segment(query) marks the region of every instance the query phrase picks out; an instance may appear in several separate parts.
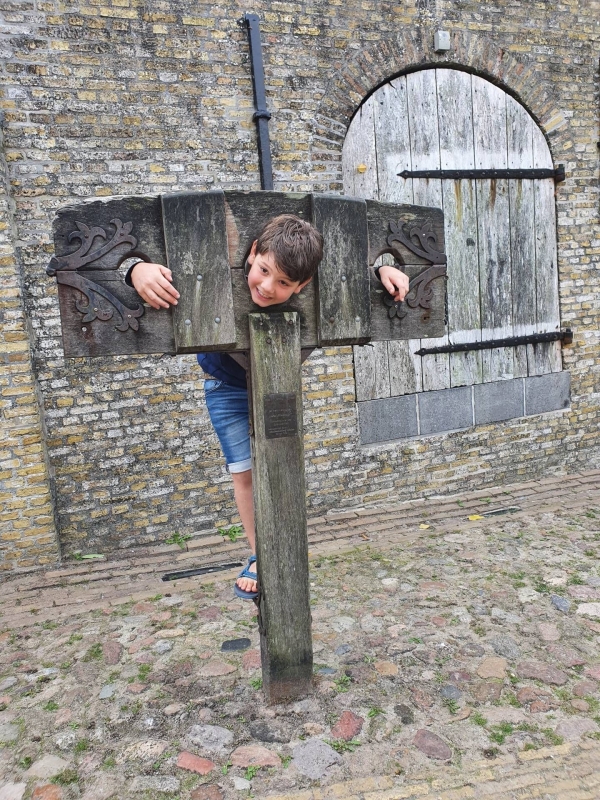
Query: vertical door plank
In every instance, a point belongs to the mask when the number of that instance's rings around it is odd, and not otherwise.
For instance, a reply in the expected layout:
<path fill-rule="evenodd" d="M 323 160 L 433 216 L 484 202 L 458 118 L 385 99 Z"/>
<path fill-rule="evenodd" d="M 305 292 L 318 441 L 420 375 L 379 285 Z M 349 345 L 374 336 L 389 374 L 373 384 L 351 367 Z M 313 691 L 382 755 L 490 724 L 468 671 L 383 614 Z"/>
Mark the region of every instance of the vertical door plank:
<path fill-rule="evenodd" d="M 422 391 L 421 357 L 414 354 L 421 347 L 421 340 L 415 339 L 402 341 L 387 341 L 389 366 L 390 388 L 391 396 L 410 394 Z"/>
<path fill-rule="evenodd" d="M 481 340 L 481 330 L 476 193 L 474 179 L 462 180 L 442 180 L 442 189 L 448 274 L 447 292 L 448 304 L 448 334 L 450 343 L 457 344 Z M 456 70 L 440 69 L 437 73 L 437 81 L 441 169 L 473 169 L 475 165 L 472 110 L 471 75 Z M 451 386 L 469 385 L 482 382 L 482 359 L 480 350 L 471 352 L 450 354 L 450 376 Z"/>
<path fill-rule="evenodd" d="M 530 180 L 510 180 L 509 186 L 511 257 L 512 307 L 514 336 L 532 335 L 536 329 L 535 229 L 534 200 L 534 182 Z M 511 97 L 507 95 L 507 123 L 508 167 L 512 169 L 533 168 L 533 134 L 534 122 L 526 110 Z M 523 345 L 514 349 L 515 378 L 528 376 L 528 360 L 534 352 L 531 346 Z"/>
<path fill-rule="evenodd" d="M 388 363 L 387 342 L 382 341 L 354 347 L 354 364 L 356 388 L 356 401 L 378 399 L 390 396 L 390 371 Z"/>
<path fill-rule="evenodd" d="M 440 169 L 440 138 L 438 122 L 436 70 L 430 69 L 407 74 L 407 90 L 412 170 Z M 423 356 L 422 365 L 423 391 L 447 388 L 450 386 L 449 354 Z M 443 208 L 441 180 L 433 179 L 414 178 L 413 183 L 413 200 L 415 204 Z M 422 344 L 426 347 L 442 346 L 448 344 L 448 336 L 425 340 Z"/>
<path fill-rule="evenodd" d="M 412 169 L 406 76 L 402 76 L 381 87 L 373 96 L 374 106 L 375 140 L 380 201 L 413 204 L 413 179 L 399 177 L 398 173 L 406 169 Z M 409 341 L 394 342 L 393 348 L 387 350 L 389 357 L 396 359 L 401 353 L 403 375 L 399 377 L 397 361 L 389 361 L 389 386 L 392 395 L 398 395 L 422 390 L 421 357 L 413 355 L 418 346 L 412 347 Z M 393 258 L 388 255 L 383 255 L 380 263 L 393 263 Z"/>
<path fill-rule="evenodd" d="M 406 77 L 404 76 L 382 86 L 372 97 L 374 118 L 375 144 L 377 159 L 377 173 L 379 189 L 379 199 L 388 202 L 413 204 L 413 179 L 399 177 L 398 173 L 412 168 L 408 114 Z"/>
<path fill-rule="evenodd" d="M 366 199 L 377 199 L 378 194 L 377 173 L 377 162 L 375 150 L 375 141 L 373 117 L 374 98 L 372 96 L 359 108 L 350 125 L 344 142 L 342 154 L 343 181 L 345 194 Z"/>
<path fill-rule="evenodd" d="M 349 127 L 343 147 L 342 158 L 343 181 L 345 194 L 367 199 L 379 199 L 379 193 L 374 121 L 376 100 L 373 95 L 358 110 Z M 374 399 L 389 396 L 389 379 L 382 382 L 381 375 L 387 373 L 387 350 L 382 354 L 376 354 L 372 348 L 355 346 L 353 350 L 357 399 Z M 383 354 L 385 363 L 380 359 Z M 378 395 L 379 390 L 384 394 Z M 377 379 L 372 378 L 377 375 Z"/>
<path fill-rule="evenodd" d="M 536 270 L 537 324 L 538 333 L 559 330 L 560 322 L 557 253 L 555 203 L 555 186 L 552 178 L 535 181 L 534 190 L 534 198 L 536 225 L 535 257 Z M 562 356 L 560 342 L 554 342 L 534 346 L 534 374 L 562 370 Z M 539 168 L 553 168 L 552 158 L 546 141 L 540 129 L 535 126 L 533 141 L 534 167 Z"/>
<path fill-rule="evenodd" d="M 508 180 L 477 180 L 478 237 L 481 300 L 482 340 L 513 336 L 509 219 Z M 475 141 L 475 168 L 507 168 L 506 101 L 506 95 L 502 90 L 477 76 L 472 76 L 474 137 Z M 483 382 L 511 378 L 514 374 L 514 361 L 512 348 L 499 348 L 483 351 Z"/>

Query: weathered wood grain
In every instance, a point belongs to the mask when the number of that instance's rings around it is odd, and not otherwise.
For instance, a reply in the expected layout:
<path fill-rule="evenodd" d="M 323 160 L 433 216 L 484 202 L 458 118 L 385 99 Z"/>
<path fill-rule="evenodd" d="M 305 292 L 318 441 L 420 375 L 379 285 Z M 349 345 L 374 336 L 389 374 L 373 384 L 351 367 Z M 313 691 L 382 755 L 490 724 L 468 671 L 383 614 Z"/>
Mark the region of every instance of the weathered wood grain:
<path fill-rule="evenodd" d="M 227 349 L 236 345 L 236 335 L 230 269 L 228 260 L 224 192 L 217 191 L 168 194 L 162 196 L 163 226 L 168 265 L 180 295 L 178 304 L 173 307 L 173 325 L 177 352 L 197 352 Z"/>
<path fill-rule="evenodd" d="M 313 666 L 306 521 L 300 356 L 300 323 L 295 313 L 250 314 L 250 351 L 254 431 L 253 476 L 258 578 L 260 590 L 260 616 L 263 689 L 269 703 L 275 703 L 304 695 L 311 690 Z"/>
<path fill-rule="evenodd" d="M 403 317 L 390 317 L 383 299 L 384 290 L 380 282 L 372 275 L 370 290 L 372 341 L 390 341 L 397 340 L 423 338 L 422 347 L 429 347 L 438 346 L 434 344 L 445 329 L 445 277 L 436 278 L 431 282 L 432 295 L 431 308 L 416 307 L 412 308 L 405 302 L 402 307 Z M 405 265 L 401 268 L 411 279 L 423 273 L 423 266 Z"/>
<path fill-rule="evenodd" d="M 515 337 L 536 333 L 535 225 L 534 202 L 534 182 L 530 180 L 510 180 L 509 185 L 510 225 L 511 243 L 511 272 L 513 329 Z M 533 168 L 533 121 L 525 109 L 511 97 L 506 96 L 508 161 L 508 168 Z M 533 354 L 532 346 L 525 345 L 514 348 L 514 377 L 523 377 L 528 375 L 528 351 Z"/>
<path fill-rule="evenodd" d="M 371 309 L 369 297 L 369 276 L 367 267 L 368 251 L 368 235 L 366 205 L 364 201 L 356 198 L 342 198 L 338 196 L 313 195 L 313 222 L 323 235 L 323 258 L 318 270 L 318 309 L 317 313 L 319 344 L 351 344 L 368 341 L 371 336 Z"/>
<path fill-rule="evenodd" d="M 414 355 L 421 345 L 421 341 L 417 338 L 406 341 L 388 341 L 388 359 L 390 379 L 390 391 L 392 397 L 422 391 L 421 357 Z"/>
<path fill-rule="evenodd" d="M 412 170 L 440 169 L 440 136 L 438 118 L 438 107 L 436 69 L 426 69 L 407 75 L 407 89 Z M 422 369 L 423 390 L 431 390 L 447 388 L 450 384 L 449 361 L 448 353 L 423 356 Z M 441 180 L 435 179 L 413 178 L 413 199 L 416 204 L 442 208 L 443 202 Z M 429 341 L 426 346 L 442 346 L 448 343 L 447 335 L 442 335 L 434 341 Z"/>
<path fill-rule="evenodd" d="M 373 342 L 367 345 L 354 347 L 354 365 L 356 388 L 356 402 L 366 400 L 377 399 L 390 396 L 390 374 L 388 363 L 387 341 Z"/>
<path fill-rule="evenodd" d="M 481 340 L 481 323 L 476 192 L 474 179 L 451 180 L 443 179 L 442 184 L 442 195 L 448 268 L 447 302 L 448 312 L 448 343 L 457 344 Z M 441 169 L 473 169 L 475 165 L 473 127 L 471 75 L 457 70 L 440 69 L 436 71 L 437 82 Z M 482 382 L 482 366 L 481 351 L 449 354 L 450 386 L 469 385 Z"/>
<path fill-rule="evenodd" d="M 66 358 L 86 357 L 91 358 L 104 356 L 158 354 L 162 353 L 175 354 L 176 350 L 173 332 L 171 312 L 164 309 L 156 311 L 147 305 L 143 305 L 143 315 L 138 318 L 139 330 L 130 329 L 123 332 L 116 330 L 114 319 L 103 321 L 99 319 L 83 323 L 83 315 L 76 307 L 76 303 L 86 303 L 85 296 L 73 287 L 58 284 L 58 289 L 64 354 Z M 142 301 L 136 291 L 125 284 L 119 274 L 117 280 L 107 280 L 103 272 L 89 272 L 91 278 L 99 286 L 106 289 L 126 306 L 132 309 L 139 307 Z"/>
<path fill-rule="evenodd" d="M 541 332 L 560 330 L 559 290 L 558 281 L 555 186 L 551 178 L 535 181 L 534 187 L 535 225 L 536 301 L 537 329 Z M 560 341 L 536 346 L 534 353 L 534 375 L 550 371 L 560 371 L 562 367 L 562 353 Z M 540 129 L 535 126 L 533 137 L 533 148 L 534 166 L 541 168 L 553 168 L 552 159 L 548 146 Z"/>
<path fill-rule="evenodd" d="M 378 191 L 373 115 L 373 101 L 370 97 L 358 110 L 353 120 L 343 145 L 342 164 L 345 194 L 365 199 L 377 197 Z"/>
<path fill-rule="evenodd" d="M 395 241 L 391 247 L 386 240 L 390 234 L 390 223 L 402 223 L 405 234 L 410 238 L 410 231 L 415 226 L 421 228 L 429 224 L 438 244 L 438 251 L 445 252 L 444 215 L 442 209 L 411 205 L 401 205 L 390 207 L 389 201 L 367 200 L 366 204 L 368 225 L 368 240 L 369 244 L 368 255 L 369 264 L 373 265 L 380 254 L 389 252 L 393 249 L 399 257 L 399 264 L 420 264 L 427 265 L 431 262 L 426 258 L 415 253 L 400 241 Z M 419 244 L 415 237 L 415 244 Z"/>
<path fill-rule="evenodd" d="M 478 237 L 481 303 L 482 340 L 513 336 L 508 180 L 479 179 L 477 184 Z M 502 90 L 481 78 L 472 75 L 475 165 L 478 169 L 507 167 L 506 107 L 506 95 Z M 485 382 L 512 377 L 514 373 L 514 359 L 511 347 L 483 351 L 483 378 Z"/>
<path fill-rule="evenodd" d="M 425 69 L 406 75 L 412 170 L 440 169 L 440 145 L 438 121 L 436 73 L 436 69 Z M 439 179 L 413 178 L 413 202 L 418 205 L 442 208 L 442 198 L 441 185 Z"/>
<path fill-rule="evenodd" d="M 413 179 L 399 177 L 398 173 L 412 169 L 408 115 L 406 76 L 402 76 L 384 85 L 372 97 L 373 107 L 377 172 L 379 195 L 369 195 L 393 203 L 413 203 Z"/>
<path fill-rule="evenodd" d="M 70 235 L 80 230 L 77 223 L 89 229 L 91 237 L 90 246 L 85 257 L 89 260 L 77 271 L 83 276 L 109 291 L 128 308 L 135 309 L 141 305 L 141 299 L 134 290 L 124 284 L 119 264 L 131 255 L 157 263 L 166 263 L 166 256 L 162 228 L 160 197 L 143 197 L 112 198 L 64 207 L 57 212 L 54 222 L 55 257 L 59 259 L 82 250 L 82 241 Z M 139 330 L 130 328 L 123 332 L 115 329 L 116 315 L 105 321 L 99 318 L 83 323 L 84 314 L 75 305 L 86 306 L 86 296 L 72 286 L 58 284 L 63 344 L 65 357 L 97 357 L 102 356 L 175 352 L 171 311 L 158 312 L 146 305 L 143 315 L 138 318 Z M 134 245 L 127 241 L 102 253 L 117 231 L 113 220 L 118 220 L 125 225 L 131 223 L 130 235 L 138 242 Z M 112 311 L 110 303 L 102 302 L 102 307 L 108 312 Z"/>

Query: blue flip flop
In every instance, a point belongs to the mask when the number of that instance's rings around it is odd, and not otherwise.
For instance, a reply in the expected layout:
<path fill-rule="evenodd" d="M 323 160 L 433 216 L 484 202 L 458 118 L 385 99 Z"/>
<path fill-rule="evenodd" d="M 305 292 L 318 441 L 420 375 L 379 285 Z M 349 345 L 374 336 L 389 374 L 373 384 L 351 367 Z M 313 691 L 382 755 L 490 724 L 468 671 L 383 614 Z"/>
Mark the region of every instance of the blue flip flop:
<path fill-rule="evenodd" d="M 250 572 L 250 568 L 256 561 L 256 555 L 251 555 L 248 559 L 247 563 L 244 569 L 239 573 L 238 578 L 243 577 L 255 581 L 257 580 L 257 572 Z M 234 591 L 237 596 L 245 600 L 255 600 L 258 596 L 258 591 L 250 592 L 245 591 L 239 588 L 236 581 L 234 585 Z"/>

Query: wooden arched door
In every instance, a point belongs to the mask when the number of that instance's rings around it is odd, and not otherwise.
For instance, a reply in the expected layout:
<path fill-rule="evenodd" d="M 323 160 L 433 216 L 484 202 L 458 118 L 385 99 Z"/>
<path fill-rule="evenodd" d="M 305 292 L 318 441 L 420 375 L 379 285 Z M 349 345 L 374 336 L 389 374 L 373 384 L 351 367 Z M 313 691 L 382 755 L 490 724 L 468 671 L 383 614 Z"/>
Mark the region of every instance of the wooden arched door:
<path fill-rule="evenodd" d="M 448 274 L 447 336 L 442 340 L 378 343 L 371 347 L 355 348 L 356 399 L 360 401 L 509 380 L 561 371 L 560 342 L 421 356 L 414 355 L 421 347 L 482 341 L 559 330 L 559 316 L 554 179 L 452 179 L 401 177 L 398 173 L 417 170 L 553 168 L 550 151 L 543 134 L 525 108 L 503 90 L 483 78 L 456 69 L 432 68 L 407 74 L 383 85 L 363 103 L 349 126 L 343 150 L 344 193 L 387 201 L 439 207 L 444 210 Z"/>

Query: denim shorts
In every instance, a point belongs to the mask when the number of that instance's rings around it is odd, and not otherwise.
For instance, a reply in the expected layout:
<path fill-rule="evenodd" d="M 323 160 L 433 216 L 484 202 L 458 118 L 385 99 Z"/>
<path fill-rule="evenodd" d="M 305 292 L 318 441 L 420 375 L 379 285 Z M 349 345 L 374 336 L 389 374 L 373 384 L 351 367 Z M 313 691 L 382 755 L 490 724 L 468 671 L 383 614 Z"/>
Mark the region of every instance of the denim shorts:
<path fill-rule="evenodd" d="M 248 392 L 246 388 L 236 387 L 219 380 L 207 379 L 204 383 L 206 402 L 212 424 L 219 439 L 229 472 L 238 473 L 250 470 L 252 465 L 249 426 Z"/>

